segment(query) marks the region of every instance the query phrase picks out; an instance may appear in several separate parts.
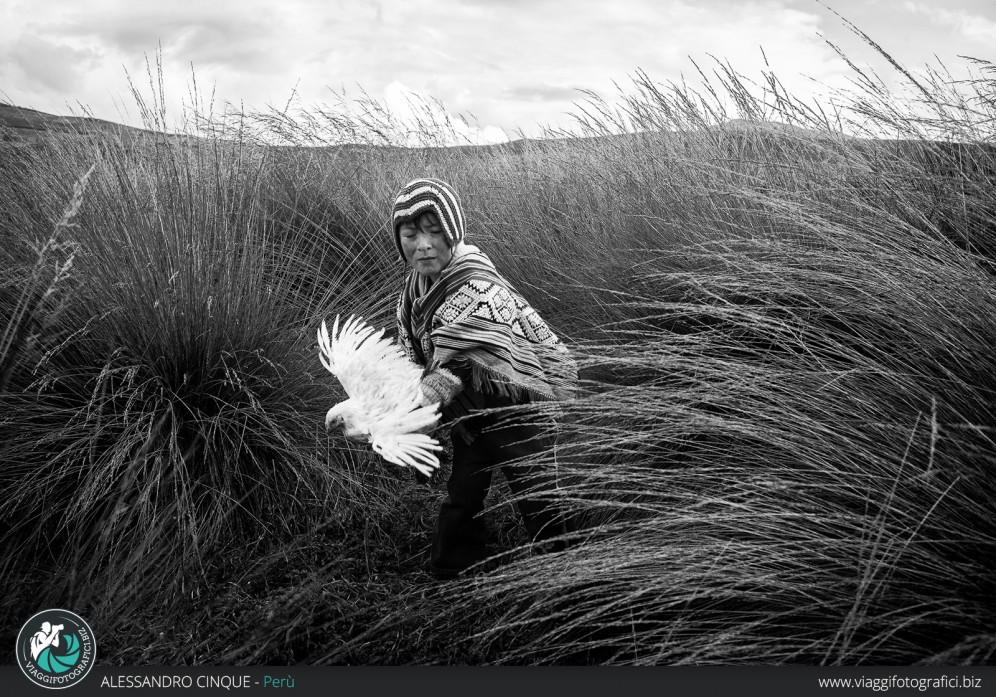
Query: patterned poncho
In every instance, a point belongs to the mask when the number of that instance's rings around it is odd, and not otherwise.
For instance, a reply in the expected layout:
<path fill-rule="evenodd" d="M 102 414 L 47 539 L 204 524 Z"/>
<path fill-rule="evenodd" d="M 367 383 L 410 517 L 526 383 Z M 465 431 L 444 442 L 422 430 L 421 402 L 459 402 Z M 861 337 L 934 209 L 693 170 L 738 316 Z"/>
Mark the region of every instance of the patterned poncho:
<path fill-rule="evenodd" d="M 399 343 L 411 360 L 425 367 L 427 378 L 443 375 L 458 387 L 444 397 L 444 414 L 448 419 L 457 418 L 480 406 L 474 403 L 474 394 L 460 387 L 469 378 L 472 389 L 479 393 L 504 395 L 514 401 L 566 399 L 572 397 L 577 379 L 577 369 L 567 350 L 539 315 L 497 271 L 489 258 L 476 247 L 461 242 L 454 249 L 453 258 L 434 284 L 422 274 L 411 272 L 406 280 L 397 308 Z"/>

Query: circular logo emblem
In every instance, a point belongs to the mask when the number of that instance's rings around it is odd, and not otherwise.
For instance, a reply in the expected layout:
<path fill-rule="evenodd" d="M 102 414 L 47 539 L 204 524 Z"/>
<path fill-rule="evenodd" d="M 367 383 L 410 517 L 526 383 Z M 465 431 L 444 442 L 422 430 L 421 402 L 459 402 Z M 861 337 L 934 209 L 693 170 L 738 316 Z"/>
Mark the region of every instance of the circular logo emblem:
<path fill-rule="evenodd" d="M 36 614 L 24 624 L 17 637 L 16 656 L 22 671 L 31 681 L 45 688 L 62 689 L 74 685 L 84 679 L 94 665 L 96 653 L 96 642 L 91 628 L 81 617 L 70 611 L 59 609 L 49 609 Z"/>

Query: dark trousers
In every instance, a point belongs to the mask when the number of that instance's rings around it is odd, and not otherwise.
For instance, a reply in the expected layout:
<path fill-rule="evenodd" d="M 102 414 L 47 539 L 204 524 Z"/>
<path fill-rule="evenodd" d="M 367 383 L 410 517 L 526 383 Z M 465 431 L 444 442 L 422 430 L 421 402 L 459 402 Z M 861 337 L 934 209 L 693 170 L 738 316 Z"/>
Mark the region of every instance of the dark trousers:
<path fill-rule="evenodd" d="M 500 467 L 514 497 L 531 491 L 529 498 L 521 498 L 516 502 L 528 533 L 534 541 L 542 541 L 568 532 L 568 526 L 554 498 L 556 483 L 555 476 L 537 466 L 526 463 L 509 464 L 518 458 L 539 454 L 554 447 L 554 438 L 546 434 L 536 425 L 521 421 L 493 430 L 485 430 L 499 418 L 492 415 L 480 415 L 463 422 L 468 431 L 474 433 L 474 441 L 468 444 L 460 434 L 453 433 L 452 472 L 447 484 L 447 495 L 441 505 L 431 549 L 430 569 L 439 575 L 454 575 L 484 558 L 486 538 L 484 521 L 481 515 L 495 469 Z"/>

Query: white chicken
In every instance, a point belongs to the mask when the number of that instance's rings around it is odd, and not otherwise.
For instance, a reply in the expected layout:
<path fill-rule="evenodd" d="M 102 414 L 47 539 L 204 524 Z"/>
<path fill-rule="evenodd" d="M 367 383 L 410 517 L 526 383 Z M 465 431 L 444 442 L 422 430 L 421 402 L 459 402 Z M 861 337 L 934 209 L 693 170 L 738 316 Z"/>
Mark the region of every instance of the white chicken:
<path fill-rule="evenodd" d="M 421 405 L 422 396 L 419 388 L 422 370 L 406 357 L 399 346 L 384 337 L 384 330 L 377 331 L 359 318 L 351 315 L 339 331 L 339 318 L 337 314 L 330 336 L 324 321 L 317 333 L 322 364 L 336 377 L 349 398 L 333 406 L 326 415 L 326 428 L 338 426 L 347 438 L 356 441 L 369 442 L 373 450 L 386 460 L 398 465 L 413 467 L 429 477 L 439 466 L 439 461 L 434 452 L 442 449 L 438 441 L 422 432 L 433 427 L 440 419 L 439 404 Z"/>

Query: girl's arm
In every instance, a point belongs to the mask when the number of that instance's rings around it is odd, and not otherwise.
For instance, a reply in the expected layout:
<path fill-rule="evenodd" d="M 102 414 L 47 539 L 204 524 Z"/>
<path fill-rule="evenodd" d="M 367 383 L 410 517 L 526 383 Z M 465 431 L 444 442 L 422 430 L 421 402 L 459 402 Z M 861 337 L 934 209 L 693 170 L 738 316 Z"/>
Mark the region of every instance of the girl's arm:
<path fill-rule="evenodd" d="M 423 374 L 420 385 L 422 396 L 421 405 L 438 403 L 443 407 L 449 404 L 463 389 L 469 376 L 469 368 L 464 370 L 459 367 L 454 367 L 450 369 L 442 367 L 437 364 L 433 364 Z M 463 375 L 466 371 L 467 375 Z"/>

